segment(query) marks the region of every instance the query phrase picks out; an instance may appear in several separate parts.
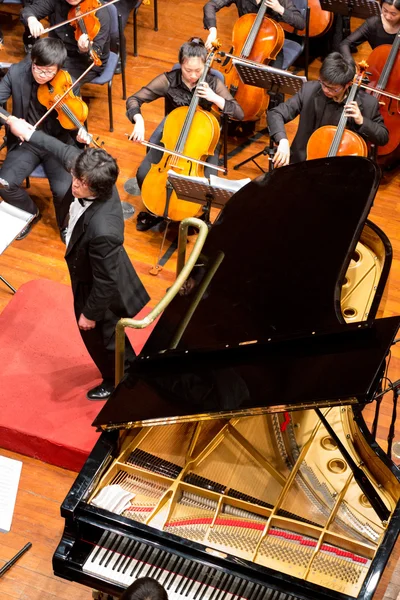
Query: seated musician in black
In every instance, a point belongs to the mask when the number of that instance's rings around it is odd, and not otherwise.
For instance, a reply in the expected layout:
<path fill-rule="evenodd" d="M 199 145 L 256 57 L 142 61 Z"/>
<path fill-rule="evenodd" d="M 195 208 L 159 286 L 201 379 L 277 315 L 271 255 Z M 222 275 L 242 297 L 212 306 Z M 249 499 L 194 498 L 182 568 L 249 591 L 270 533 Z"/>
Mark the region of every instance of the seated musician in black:
<path fill-rule="evenodd" d="M 203 73 L 207 52 L 203 41 L 198 38 L 194 38 L 181 46 L 179 53 L 179 60 L 180 68 L 162 74 L 153 79 L 150 83 L 128 98 L 127 103 L 127 117 L 135 125 L 130 139 L 141 143 L 145 138 L 145 124 L 141 112 L 141 106 L 145 103 L 151 102 L 161 97 L 165 98 L 166 115 L 179 106 L 189 106 L 195 92 L 200 99 L 199 104 L 202 109 L 210 111 L 214 103 L 223 113 L 237 120 L 243 120 L 243 112 L 240 106 L 233 98 L 226 87 L 218 77 L 209 72 L 204 83 L 196 87 L 198 81 Z M 161 152 L 152 148 L 147 154 L 138 169 L 136 176 L 140 189 L 146 175 L 150 169 L 152 163 L 157 163 L 161 157 Z M 145 212 L 139 213 L 137 228 L 142 231 L 149 229 L 163 219 L 154 217 Z M 156 129 L 150 138 L 152 143 L 158 144 L 163 136 L 164 119 Z M 218 156 L 213 156 L 209 162 L 216 164 Z"/>
<path fill-rule="evenodd" d="M 67 58 L 64 66 L 73 79 L 77 79 L 88 67 L 92 61 L 90 50 L 94 51 L 102 62 L 101 66 L 94 66 L 74 89 L 76 94 L 82 83 L 89 82 L 102 73 L 108 61 L 110 49 L 110 34 L 111 26 L 109 13 L 107 7 L 96 12 L 96 16 L 100 22 L 100 30 L 91 43 L 87 34 L 83 33 L 77 41 L 75 37 L 75 30 L 71 24 L 63 25 L 53 30 L 49 35 L 58 38 L 63 41 L 67 50 Z M 33 38 L 38 38 L 45 29 L 39 20 L 49 16 L 51 27 L 68 19 L 68 13 L 70 9 L 81 4 L 83 0 L 35 0 L 32 4 L 26 5 L 21 12 L 21 19 L 28 27 Z"/>
<path fill-rule="evenodd" d="M 57 222 L 62 238 L 64 217 L 61 204 L 66 192 L 71 184 L 71 177 L 58 160 L 50 153 L 20 142 L 7 127 L 7 155 L 0 170 L 0 196 L 9 203 L 35 215 L 35 219 L 21 231 L 17 239 L 22 239 L 29 233 L 34 222 L 40 218 L 39 209 L 21 184 L 41 162 L 50 183 L 55 209 Z M 31 56 L 18 63 L 12 65 L 0 82 L 0 104 L 5 104 L 11 97 L 12 101 L 12 116 L 4 109 L 0 108 L 0 112 L 7 116 L 7 121 L 21 117 L 33 126 L 46 113 L 47 108 L 40 103 L 37 97 L 39 85 L 50 83 L 63 65 L 67 54 L 63 43 L 60 39 L 44 38 L 37 42 L 32 50 Z M 68 144 L 74 144 L 70 131 L 63 128 L 57 118 L 55 109 L 44 121 L 40 129 Z"/>
<path fill-rule="evenodd" d="M 123 593 L 119 600 L 168 600 L 168 595 L 164 587 L 154 579 L 149 577 L 142 577 L 133 582 Z"/>
<path fill-rule="evenodd" d="M 374 16 L 365 20 L 360 27 L 356 29 L 353 33 L 341 42 L 339 50 L 345 58 L 351 59 L 351 44 L 357 45 L 367 40 L 372 49 L 385 44 L 392 45 L 400 29 L 400 0 L 385 0 L 382 5 L 380 16 Z"/>
<path fill-rule="evenodd" d="M 209 33 L 206 43 L 207 49 L 211 48 L 211 43 L 217 39 L 217 30 L 216 13 L 223 8 L 235 4 L 238 11 L 239 17 L 249 13 L 257 13 L 260 7 L 261 0 L 210 0 L 204 5 L 203 12 L 203 21 L 205 29 L 209 29 Z M 290 25 L 296 29 L 301 30 L 305 28 L 305 18 L 300 11 L 294 4 L 292 0 L 266 0 L 265 3 L 268 8 L 266 16 L 270 17 L 279 22 L 281 21 Z M 281 68 L 283 63 L 283 52 L 281 51 L 272 65 L 277 68 Z"/>
<path fill-rule="evenodd" d="M 306 160 L 306 147 L 311 134 L 317 129 L 325 125 L 337 125 L 344 108 L 348 93 L 348 89 L 353 81 L 356 71 L 354 60 L 346 61 L 339 52 L 334 52 L 327 56 L 321 67 L 318 81 L 310 81 L 305 83 L 299 92 L 267 113 L 268 124 L 271 137 L 279 145 L 273 161 L 276 168 L 289 164 Z M 378 145 L 386 145 L 389 135 L 379 110 L 378 100 L 362 90 L 358 90 L 356 101 L 351 102 L 346 106 L 347 128 L 359 134 L 368 142 Z M 300 114 L 298 130 L 290 148 L 284 125 L 297 117 Z"/>

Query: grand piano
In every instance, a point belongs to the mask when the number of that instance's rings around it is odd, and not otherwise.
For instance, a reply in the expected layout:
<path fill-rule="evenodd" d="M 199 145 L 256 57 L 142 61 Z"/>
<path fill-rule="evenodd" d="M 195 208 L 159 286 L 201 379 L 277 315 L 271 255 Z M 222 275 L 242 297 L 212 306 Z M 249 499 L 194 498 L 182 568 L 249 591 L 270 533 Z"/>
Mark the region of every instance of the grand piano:
<path fill-rule="evenodd" d="M 160 581 L 174 600 L 327 600 L 371 599 L 400 530 L 400 472 L 378 445 L 363 420 L 363 409 L 380 392 L 385 361 L 400 324 L 400 317 L 376 318 L 390 267 L 391 247 L 383 233 L 367 219 L 378 185 L 378 173 L 372 162 L 356 156 L 315 160 L 281 169 L 251 183 L 234 195 L 208 237 L 185 294 L 175 298 L 163 314 L 144 349 L 93 423 L 103 432 L 62 505 L 65 530 L 53 560 L 54 574 L 118 596 L 135 579 L 148 575 Z"/>

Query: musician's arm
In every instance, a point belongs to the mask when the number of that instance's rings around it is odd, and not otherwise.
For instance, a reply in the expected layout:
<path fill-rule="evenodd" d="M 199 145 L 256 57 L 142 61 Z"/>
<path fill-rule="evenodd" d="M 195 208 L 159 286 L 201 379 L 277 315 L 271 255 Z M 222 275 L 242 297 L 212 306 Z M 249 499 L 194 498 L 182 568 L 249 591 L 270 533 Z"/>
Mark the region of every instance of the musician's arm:
<path fill-rule="evenodd" d="M 154 79 L 147 85 L 142 88 L 137 92 L 129 97 L 126 102 L 126 108 L 127 110 L 126 115 L 131 122 L 135 121 L 134 116 L 141 113 L 141 108 L 142 104 L 151 102 L 161 97 L 165 97 L 166 94 L 169 88 L 169 82 L 165 74 L 161 74 Z"/>
<path fill-rule="evenodd" d="M 1 105 L 6 103 L 8 99 L 12 96 L 12 84 L 11 75 L 10 70 L 11 72 L 12 66 L 7 72 L 0 82 L 0 103 Z M 0 112 L 4 115 L 8 117 L 10 113 L 0 106 Z M 5 121 L 1 118 L 0 124 Z"/>
<path fill-rule="evenodd" d="M 11 123 L 10 128 L 14 134 L 21 139 L 34 145 L 40 149 L 45 150 L 51 153 L 57 158 L 67 171 L 70 171 L 74 164 L 77 157 L 82 151 L 75 147 L 64 143 L 52 136 L 50 136 L 41 131 L 33 131 L 31 125 L 20 119 L 16 119 Z"/>
<path fill-rule="evenodd" d="M 276 143 L 279 143 L 281 139 L 288 139 L 284 125 L 294 119 L 300 114 L 303 104 L 303 88 L 298 93 L 291 97 L 285 102 L 280 104 L 267 112 L 267 119 L 270 135 Z"/>
<path fill-rule="evenodd" d="M 21 12 L 21 19 L 24 24 L 29 26 L 28 20 L 31 16 L 39 21 L 44 18 L 51 15 L 55 12 L 55 4 L 56 0 L 35 0 L 35 2 L 31 4 L 27 4 Z"/>
<path fill-rule="evenodd" d="M 367 142 L 381 146 L 385 145 L 389 139 L 389 133 L 386 127 L 382 116 L 379 110 L 379 105 L 377 99 L 371 96 L 367 96 L 369 97 L 364 99 L 364 104 L 367 100 L 369 105 L 367 108 L 361 110 L 363 117 L 363 123 L 359 126 L 355 126 L 355 131 L 361 135 Z"/>
<path fill-rule="evenodd" d="M 351 48 L 351 44 L 355 44 L 360 43 L 369 39 L 370 35 L 371 27 L 376 26 L 377 21 L 380 17 L 372 17 L 363 22 L 362 25 L 353 32 L 346 38 L 341 42 L 339 49 L 340 52 L 346 60 L 352 60 Z"/>
<path fill-rule="evenodd" d="M 110 37 L 111 27 L 110 16 L 107 8 L 98 11 L 96 15 L 100 22 L 101 27 L 99 32 L 93 41 L 93 49 L 101 60 L 105 47 L 110 43 Z"/>
<path fill-rule="evenodd" d="M 292 0 L 279 0 L 280 4 L 282 5 L 284 10 L 280 16 L 278 13 L 276 20 L 280 21 L 280 20 L 292 26 L 297 30 L 301 30 L 305 28 L 306 22 L 305 16 L 302 13 L 294 4 Z"/>
<path fill-rule="evenodd" d="M 236 4 L 235 0 L 210 0 L 203 6 L 203 23 L 205 29 L 216 28 L 217 26 L 216 17 L 216 13 L 222 8 L 227 7 L 234 3 Z"/>
<path fill-rule="evenodd" d="M 217 79 L 215 90 L 215 93 L 224 100 L 223 107 L 221 110 L 223 114 L 227 115 L 227 116 L 236 120 L 243 120 L 244 114 L 242 107 L 238 103 L 232 96 L 227 88 L 221 80 Z"/>

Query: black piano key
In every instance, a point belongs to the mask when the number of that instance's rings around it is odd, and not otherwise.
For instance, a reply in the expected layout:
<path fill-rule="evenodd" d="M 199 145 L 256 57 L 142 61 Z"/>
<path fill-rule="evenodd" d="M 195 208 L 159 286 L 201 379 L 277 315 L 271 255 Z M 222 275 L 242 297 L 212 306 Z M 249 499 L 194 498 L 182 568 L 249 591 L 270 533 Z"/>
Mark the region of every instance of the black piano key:
<path fill-rule="evenodd" d="M 188 596 L 192 588 L 197 580 L 197 578 L 203 567 L 201 564 L 195 563 L 194 563 L 189 571 L 187 575 L 187 580 L 181 590 L 181 595 L 183 595 Z"/>
<path fill-rule="evenodd" d="M 106 553 L 105 551 L 99 562 L 99 565 L 103 566 L 105 562 L 109 555 L 110 549 L 113 548 L 117 534 L 113 533 L 112 533 L 104 546 L 106 549 Z"/>
<path fill-rule="evenodd" d="M 234 579 L 230 589 L 230 594 L 231 592 L 233 596 L 237 595 L 237 592 L 241 583 L 241 579 L 238 577 L 234 577 Z"/>
<path fill-rule="evenodd" d="M 175 593 L 180 593 L 187 580 L 189 571 L 190 571 L 191 566 L 191 562 L 190 561 L 185 559 L 184 563 L 181 568 L 179 574 L 181 575 L 182 579 L 179 584 L 175 590 Z"/>
<path fill-rule="evenodd" d="M 125 561 L 130 559 L 130 553 L 136 543 L 138 546 L 138 542 L 136 542 L 127 538 L 126 543 L 127 541 L 127 543 L 123 551 L 113 567 L 113 571 L 114 570 L 118 572 L 123 568 L 123 563 L 124 565 Z"/>
<path fill-rule="evenodd" d="M 165 561 L 166 551 L 160 550 L 159 550 L 157 555 L 155 559 L 151 561 L 152 566 L 148 572 L 146 576 L 154 578 L 154 574 L 160 569 L 161 565 Z"/>
<path fill-rule="evenodd" d="M 118 569 L 118 571 L 124 575 L 131 564 L 132 563 L 132 559 L 136 557 L 140 549 L 141 543 L 137 541 L 134 541 L 134 542 L 130 544 L 125 556 L 123 560 Z"/>
<path fill-rule="evenodd" d="M 243 597 L 243 593 L 247 586 L 247 580 L 244 580 L 240 581 L 240 584 L 238 588 L 236 593 L 238 597 Z"/>
<path fill-rule="evenodd" d="M 142 559 L 145 555 L 149 548 L 150 547 L 145 544 L 141 543 L 137 551 L 137 553 L 132 557 L 138 562 L 134 563 L 134 564 L 131 572 L 129 576 L 132 577 L 135 570 L 139 568 L 142 563 Z M 129 561 L 127 566 L 131 567 L 131 561 L 130 563 Z M 126 567 L 123 572 L 125 575 L 126 569 Z"/>
<path fill-rule="evenodd" d="M 109 537 L 111 536 L 111 532 L 110 531 L 106 531 L 101 537 L 99 541 L 97 550 L 91 559 L 91 562 L 94 562 L 97 558 L 100 552 L 105 546 Z"/>
<path fill-rule="evenodd" d="M 176 565 L 177 565 L 180 559 L 179 555 L 171 555 L 169 563 L 168 563 L 166 568 L 169 572 L 166 579 L 164 581 L 163 585 L 166 589 L 169 584 L 170 580 L 173 578 Z"/>
<path fill-rule="evenodd" d="M 157 561 L 159 556 L 162 551 L 161 550 L 157 548 L 153 548 L 153 550 L 149 557 L 147 561 L 147 564 L 151 565 L 149 570 L 146 572 L 146 576 L 152 577 L 151 576 L 151 571 L 156 568 L 154 566 Z"/>
<path fill-rule="evenodd" d="M 179 560 L 175 566 L 173 571 L 172 578 L 169 579 L 168 584 L 164 584 L 164 586 L 167 590 L 173 588 L 177 576 L 179 575 L 180 569 L 185 559 L 183 557 L 179 557 Z"/>
<path fill-rule="evenodd" d="M 260 584 L 256 584 L 252 591 L 250 596 L 249 596 L 248 600 L 257 600 L 261 590 L 262 590 L 262 586 Z"/>
<path fill-rule="evenodd" d="M 218 584 L 216 584 L 208 599 L 209 600 L 216 600 L 219 595 L 222 594 L 225 589 L 225 585 L 229 578 L 229 574 L 228 573 L 224 573 Z"/>
<path fill-rule="evenodd" d="M 124 539 L 122 536 L 118 536 L 114 543 L 112 548 L 110 548 L 109 555 L 104 565 L 107 569 L 112 558 L 115 558 L 115 554 L 120 553 L 122 548 L 124 547 Z"/>
<path fill-rule="evenodd" d="M 135 578 L 139 578 L 141 575 L 141 573 L 147 564 L 149 558 L 153 552 L 153 548 L 151 545 L 144 554 L 138 567 L 135 567 L 131 574 L 132 577 L 134 570 L 135 572 Z"/>
<path fill-rule="evenodd" d="M 204 591 L 209 583 L 209 575 L 212 571 L 212 567 L 208 567 L 204 569 L 203 569 L 198 580 L 201 585 L 198 588 L 195 593 L 193 597 L 193 600 L 198 600 L 202 595 Z"/>

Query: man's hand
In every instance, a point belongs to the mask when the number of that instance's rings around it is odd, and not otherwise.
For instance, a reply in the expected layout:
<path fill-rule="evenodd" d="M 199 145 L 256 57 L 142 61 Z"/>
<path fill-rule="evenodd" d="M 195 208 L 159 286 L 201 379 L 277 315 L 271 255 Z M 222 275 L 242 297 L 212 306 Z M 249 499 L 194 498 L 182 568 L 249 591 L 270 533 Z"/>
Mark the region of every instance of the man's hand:
<path fill-rule="evenodd" d="M 79 38 L 77 44 L 78 44 L 78 48 L 81 53 L 87 53 L 89 49 L 90 42 L 89 38 L 87 34 L 82 34 Z"/>
<path fill-rule="evenodd" d="M 92 139 L 92 135 L 89 134 L 85 127 L 81 127 L 78 132 L 76 137 L 76 141 L 82 144 L 88 145 L 91 143 Z"/>
<path fill-rule="evenodd" d="M 215 27 L 211 27 L 209 30 L 209 34 L 206 40 L 205 45 L 206 48 L 209 52 L 212 48 L 212 44 L 217 38 L 217 28 Z"/>
<path fill-rule="evenodd" d="M 282 6 L 278 0 L 266 0 L 265 2 L 266 6 L 275 12 L 281 15 L 283 15 L 284 11 L 284 7 Z"/>
<path fill-rule="evenodd" d="M 144 141 L 145 137 L 145 126 L 143 117 L 139 114 L 138 114 L 134 116 L 135 120 L 135 124 L 132 132 L 130 136 L 129 135 L 129 140 L 132 140 L 136 142 L 140 142 Z"/>
<path fill-rule="evenodd" d="M 88 319 L 81 313 L 80 317 L 79 318 L 78 325 L 79 329 L 87 331 L 93 329 L 96 325 L 96 321 L 95 321 Z"/>
<path fill-rule="evenodd" d="M 290 150 L 289 141 L 286 139 L 281 139 L 278 145 L 277 150 L 273 159 L 274 167 L 277 168 L 288 165 L 290 158 Z"/>
<path fill-rule="evenodd" d="M 43 33 L 44 29 L 43 25 L 40 22 L 36 17 L 32 16 L 30 16 L 27 20 L 27 24 L 30 31 L 30 34 L 35 38 L 39 37 Z"/>
<path fill-rule="evenodd" d="M 353 101 L 348 103 L 345 107 L 345 116 L 348 117 L 352 117 L 357 125 L 362 125 L 363 123 L 363 116 L 358 105 L 356 101 Z"/>
<path fill-rule="evenodd" d="M 11 116 L 7 119 L 7 123 L 12 133 L 22 141 L 29 141 L 32 134 L 35 130 L 33 126 L 28 123 L 23 119 L 21 119 Z"/>

